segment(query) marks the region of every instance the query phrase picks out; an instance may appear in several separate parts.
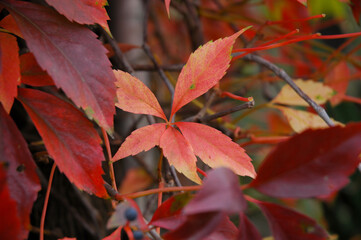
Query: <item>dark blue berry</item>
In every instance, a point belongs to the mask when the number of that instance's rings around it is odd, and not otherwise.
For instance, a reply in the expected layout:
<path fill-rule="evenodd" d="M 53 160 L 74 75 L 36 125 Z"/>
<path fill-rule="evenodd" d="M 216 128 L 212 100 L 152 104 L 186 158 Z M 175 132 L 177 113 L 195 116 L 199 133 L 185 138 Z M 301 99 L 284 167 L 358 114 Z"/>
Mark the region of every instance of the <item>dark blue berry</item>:
<path fill-rule="evenodd" d="M 143 233 L 140 231 L 138 230 L 133 232 L 133 236 L 135 240 L 142 240 L 143 238 Z"/>
<path fill-rule="evenodd" d="M 126 209 L 125 213 L 125 217 L 128 221 L 132 221 L 136 219 L 137 217 L 137 212 L 135 208 L 131 207 L 130 207 Z"/>

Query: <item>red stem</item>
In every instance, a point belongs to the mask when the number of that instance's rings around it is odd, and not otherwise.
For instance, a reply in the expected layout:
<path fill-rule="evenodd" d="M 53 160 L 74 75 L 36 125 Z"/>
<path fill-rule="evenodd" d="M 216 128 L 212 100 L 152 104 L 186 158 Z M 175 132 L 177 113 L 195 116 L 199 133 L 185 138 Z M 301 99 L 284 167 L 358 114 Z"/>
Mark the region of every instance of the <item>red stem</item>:
<path fill-rule="evenodd" d="M 321 18 L 323 18 L 327 15 L 323 14 L 318 14 L 320 15 L 311 16 L 306 18 L 294 19 L 290 19 L 278 21 L 267 21 L 266 25 L 282 24 L 292 22 L 302 22 L 314 19 Z"/>
<path fill-rule="evenodd" d="M 251 136 L 250 139 L 250 141 L 240 144 L 241 147 L 244 147 L 253 144 L 276 144 L 284 141 L 290 138 L 287 136 L 268 137 L 257 137 Z"/>
<path fill-rule="evenodd" d="M 118 189 L 116 184 L 114 171 L 112 157 L 109 140 L 108 136 L 104 128 L 101 128 L 102 133 L 104 141 L 104 142 L 106 149 L 109 161 L 108 160 L 109 174 L 112 184 L 112 186 L 114 189 Z"/>
<path fill-rule="evenodd" d="M 225 97 L 226 96 L 233 99 L 245 102 L 248 102 L 253 101 L 253 97 L 249 97 L 247 98 L 239 96 L 236 95 L 226 91 L 224 91 L 223 93 L 222 91 L 221 97 Z"/>
<path fill-rule="evenodd" d="M 56 164 L 54 161 L 54 163 L 51 170 L 48 183 L 46 194 L 44 202 L 43 210 L 42 212 L 40 226 L 40 240 L 44 240 L 44 227 L 46 214 L 48 203 L 48 202 L 50 195 L 51 187 L 54 175 L 54 173 L 56 168 Z"/>
<path fill-rule="evenodd" d="M 207 177 L 207 176 L 206 172 L 205 172 L 199 168 L 197 166 L 197 172 L 198 172 L 205 177 Z"/>
<path fill-rule="evenodd" d="M 359 98 L 354 97 L 345 95 L 343 97 L 344 102 L 345 101 L 347 101 L 359 104 L 361 104 L 361 99 Z"/>

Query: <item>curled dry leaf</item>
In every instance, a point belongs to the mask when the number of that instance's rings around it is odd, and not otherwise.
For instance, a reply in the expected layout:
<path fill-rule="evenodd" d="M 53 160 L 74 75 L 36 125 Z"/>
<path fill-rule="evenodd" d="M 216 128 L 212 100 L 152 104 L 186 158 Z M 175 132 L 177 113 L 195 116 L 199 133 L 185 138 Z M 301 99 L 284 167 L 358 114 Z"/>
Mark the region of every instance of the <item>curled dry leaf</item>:
<path fill-rule="evenodd" d="M 294 81 L 299 88 L 313 100 L 318 104 L 323 104 L 331 98 L 334 94 L 334 90 L 331 88 L 321 83 L 310 80 L 303 80 L 299 79 Z M 276 97 L 272 101 L 271 103 L 276 103 L 288 105 L 301 106 L 308 106 L 308 103 L 301 98 L 287 83 L 283 87 Z"/>
<path fill-rule="evenodd" d="M 329 127 L 325 122 L 319 115 L 309 112 L 301 110 L 297 110 L 287 107 L 275 106 L 275 108 L 279 109 L 284 114 L 293 130 L 298 133 L 310 128 L 312 129 L 323 128 L 327 128 Z M 335 124 L 338 125 L 342 126 L 343 124 L 332 119 Z"/>

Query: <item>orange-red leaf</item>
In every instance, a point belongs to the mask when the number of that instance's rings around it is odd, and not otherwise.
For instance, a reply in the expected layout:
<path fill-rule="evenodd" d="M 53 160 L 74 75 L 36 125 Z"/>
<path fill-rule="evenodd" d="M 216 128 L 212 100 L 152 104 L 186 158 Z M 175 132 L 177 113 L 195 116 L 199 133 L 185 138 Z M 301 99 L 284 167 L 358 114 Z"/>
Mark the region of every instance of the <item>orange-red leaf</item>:
<path fill-rule="evenodd" d="M 346 61 L 342 61 L 339 63 L 334 67 L 332 69 L 325 77 L 325 84 L 329 86 L 337 92 L 330 100 L 330 101 L 332 105 L 336 105 L 342 101 L 343 97 L 345 94 L 348 87 L 351 75 L 348 67 Z"/>
<path fill-rule="evenodd" d="M 82 107 L 90 118 L 94 118 L 103 127 L 110 133 L 112 130 L 113 122 L 115 90 L 115 78 L 111 68 L 111 64 L 106 56 L 106 50 L 93 32 L 86 27 L 78 24 L 69 22 L 67 19 L 50 8 L 28 2 L 20 1 L 1 1 L 0 5 L 4 5 L 14 18 L 18 25 L 26 41 L 27 45 L 41 67 L 47 71 L 54 81 L 57 86 L 63 89 L 67 96 L 71 98 L 77 106 Z"/>
<path fill-rule="evenodd" d="M 151 185 L 153 181 L 151 177 L 144 169 L 139 167 L 140 168 L 133 168 L 128 170 L 125 177 L 122 181 L 121 185 L 118 190 L 119 194 L 124 194 L 131 193 L 142 190 L 146 188 Z"/>
<path fill-rule="evenodd" d="M 104 159 L 104 155 L 100 146 L 101 140 L 91 122 L 78 110 L 70 104 L 58 98 L 46 93 L 37 90 L 29 89 L 20 89 L 18 98 L 22 103 L 30 116 L 43 140 L 46 148 L 56 163 L 60 171 L 64 172 L 68 179 L 81 189 L 94 194 L 100 197 L 106 197 L 107 195 L 102 177 L 103 172 L 101 163 Z"/>
<path fill-rule="evenodd" d="M 148 114 L 156 116 L 162 118 L 166 121 L 166 118 L 161 107 L 159 103 L 154 95 L 146 85 L 142 82 L 128 73 L 118 70 L 120 71 L 114 71 L 116 77 L 117 95 L 118 100 L 116 106 L 125 111 L 140 114 Z"/>
<path fill-rule="evenodd" d="M 172 117 L 180 108 L 201 95 L 217 84 L 220 79 L 224 76 L 229 66 L 231 59 L 231 53 L 233 45 L 237 37 L 247 29 L 243 29 L 229 37 L 212 42 L 209 42 L 203 46 L 199 47 L 189 58 L 186 64 L 179 75 L 175 90 L 171 114 Z"/>
<path fill-rule="evenodd" d="M 0 219 L 0 235 L 2 239 L 20 240 L 28 237 L 25 234 L 24 238 L 19 234 L 20 230 L 20 220 L 17 214 L 16 204 L 15 200 L 11 198 L 9 189 L 7 183 L 4 164 L 0 163 L 0 211 L 2 215 Z"/>
<path fill-rule="evenodd" d="M 47 3 L 55 8 L 58 12 L 62 14 L 66 17 L 71 21 L 77 22 L 81 24 L 93 24 L 97 23 L 104 27 L 104 28 L 108 28 L 107 20 L 109 20 L 109 18 L 106 11 L 105 6 L 107 4 L 107 0 L 60 0 L 62 1 L 56 0 L 46 0 Z"/>
<path fill-rule="evenodd" d="M 0 101 L 4 107 L 5 111 L 9 113 L 13 103 L 14 99 L 17 94 L 17 86 L 19 83 L 20 77 L 20 73 L 18 52 L 19 50 L 16 39 L 15 37 L 9 34 L 5 33 L 0 33 L 0 78 Z"/>
<path fill-rule="evenodd" d="M 142 151 L 147 151 L 152 148 L 160 144 L 160 139 L 166 128 L 166 125 L 163 123 L 157 123 L 159 124 L 154 124 L 143 127 L 133 131 L 131 135 L 127 137 L 115 155 L 114 154 L 113 161 L 115 161 L 124 158 L 131 155 L 135 155 Z"/>
<path fill-rule="evenodd" d="M 20 37 L 23 38 L 22 34 L 17 24 L 14 19 L 11 15 L 8 15 L 0 21 L 0 27 L 1 27 Z"/>
<path fill-rule="evenodd" d="M 163 150 L 164 156 L 168 159 L 169 163 L 175 167 L 178 171 L 182 173 L 188 178 L 193 181 L 197 183 L 202 183 L 198 175 L 197 176 L 196 163 L 197 160 L 189 143 L 179 131 L 172 127 L 167 127 L 169 128 L 165 131 L 160 140 L 160 146 Z"/>
<path fill-rule="evenodd" d="M 18 235 L 20 239 L 27 239 L 30 223 L 30 215 L 34 202 L 37 198 L 37 194 L 40 189 L 39 179 L 36 173 L 36 166 L 28 149 L 26 142 L 10 117 L 5 111 L 0 103 L 0 161 L 0 165 L 8 166 L 4 169 L 6 172 L 7 185 L 9 188 L 10 196 L 16 203 L 17 217 L 19 218 L 21 226 Z M 1 214 L 8 217 L 2 210 L 0 210 Z M 1 197 L 0 200 L 4 200 Z"/>
<path fill-rule="evenodd" d="M 170 16 L 170 12 L 169 9 L 171 0 L 165 0 L 166 12 L 167 10 L 168 18 Z"/>
<path fill-rule="evenodd" d="M 50 76 L 45 71 L 41 69 L 32 53 L 26 53 L 20 56 L 20 61 L 21 81 L 22 83 L 33 86 L 43 86 L 54 85 L 54 83 Z"/>
<path fill-rule="evenodd" d="M 202 161 L 213 168 L 220 167 L 226 167 L 232 169 L 237 174 L 244 176 L 249 176 L 254 178 L 256 174 L 250 158 L 240 146 L 234 142 L 227 136 L 215 129 L 205 125 L 197 123 L 185 122 L 177 122 L 176 124 L 179 128 L 192 147 L 195 155 L 199 156 Z"/>

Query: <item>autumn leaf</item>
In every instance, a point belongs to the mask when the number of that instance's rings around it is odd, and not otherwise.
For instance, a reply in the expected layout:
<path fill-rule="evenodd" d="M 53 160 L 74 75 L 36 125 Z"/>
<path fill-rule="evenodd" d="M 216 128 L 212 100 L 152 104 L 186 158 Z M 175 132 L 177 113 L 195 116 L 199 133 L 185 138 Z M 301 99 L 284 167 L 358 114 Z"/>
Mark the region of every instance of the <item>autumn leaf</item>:
<path fill-rule="evenodd" d="M 342 61 L 337 64 L 337 65 L 333 67 L 329 73 L 325 76 L 325 84 L 330 87 L 336 91 L 336 93 L 330 100 L 330 101 L 332 105 L 336 105 L 341 102 L 345 94 L 348 87 L 351 75 L 350 73 L 349 66 L 348 68 L 346 61 Z"/>
<path fill-rule="evenodd" d="M 166 120 L 166 118 L 162 109 L 155 96 L 143 82 L 132 76 L 128 73 L 121 71 L 113 71 L 117 79 L 116 84 L 117 88 L 117 96 L 118 100 L 116 104 L 117 107 L 125 111 L 140 114 L 148 114 L 156 116 Z"/>
<path fill-rule="evenodd" d="M 149 174 L 142 168 L 138 167 L 139 168 L 133 168 L 128 170 L 125 177 L 122 181 L 118 191 L 120 194 L 124 194 L 136 192 L 144 189 L 148 187 L 152 184 L 153 180 Z"/>
<path fill-rule="evenodd" d="M 21 81 L 22 83 L 33 86 L 45 86 L 54 85 L 54 83 L 52 79 L 47 73 L 47 72 L 41 69 L 32 53 L 25 53 L 20 56 L 20 61 Z"/>
<path fill-rule="evenodd" d="M 317 240 L 324 240 L 328 238 L 328 235 L 326 231 L 312 219 L 302 214 L 292 210 L 273 203 L 271 203 L 254 200 L 254 202 L 260 207 L 262 211 L 265 215 L 271 228 L 273 235 L 274 239 L 281 240 L 287 240 L 291 239 L 298 240 L 310 239 Z"/>
<path fill-rule="evenodd" d="M 219 168 L 210 171 L 203 184 L 200 190 L 188 204 L 189 198 L 183 195 L 177 199 L 170 200 L 163 203 L 156 212 L 151 222 L 152 225 L 164 227 L 171 230 L 163 236 L 165 239 L 229 239 L 225 236 L 231 236 L 235 237 L 237 234 L 237 229 L 229 219 L 227 214 L 237 214 L 244 211 L 246 207 L 246 202 L 239 187 L 238 177 L 229 169 L 225 168 Z"/>
<path fill-rule="evenodd" d="M 6 168 L 4 163 L 0 163 L 0 211 L 2 215 L 0 219 L 0 235 L 3 239 L 7 239 L 20 240 L 28 237 L 25 234 L 23 238 L 19 233 L 21 230 L 20 224 L 20 220 L 17 213 L 17 208 L 15 200 L 11 198 L 9 189 L 4 168 Z"/>
<path fill-rule="evenodd" d="M 7 2 L 1 2 L 14 18 L 18 25 L 30 50 L 34 55 L 41 68 L 46 70 L 52 78 L 57 86 L 61 88 L 77 105 L 85 110 L 89 118 L 94 118 L 103 127 L 109 132 L 112 132 L 114 108 L 115 88 L 115 78 L 111 69 L 111 65 L 106 55 L 106 50 L 93 32 L 84 26 L 70 22 L 65 18 L 50 8 L 28 2 L 20 1 L 11 1 Z M 62 31 L 53 31 L 61 27 Z"/>
<path fill-rule="evenodd" d="M 30 116 L 43 140 L 46 148 L 56 163 L 60 171 L 64 173 L 70 181 L 74 183 L 79 188 L 100 197 L 107 197 L 106 191 L 103 185 L 104 181 L 102 177 L 103 172 L 101 163 L 104 159 L 102 148 L 100 146 L 101 140 L 91 122 L 77 109 L 70 104 L 58 98 L 46 93 L 37 90 L 29 89 L 20 89 L 18 98 Z"/>
<path fill-rule="evenodd" d="M 4 107 L 5 111 L 9 113 L 12 107 L 14 99 L 17 94 L 17 87 L 20 82 L 20 77 L 19 58 L 18 54 L 19 48 L 15 37 L 9 34 L 0 32 L 0 71 L 0 101 Z"/>
<path fill-rule="evenodd" d="M 229 66 L 231 59 L 231 53 L 233 45 L 237 37 L 249 28 L 244 28 L 244 29 L 236 33 L 229 37 L 212 42 L 209 42 L 203 46 L 199 47 L 189 58 L 186 64 L 179 75 L 175 89 L 174 97 L 172 106 L 171 117 L 183 106 L 200 96 L 216 85 L 225 74 Z"/>
<path fill-rule="evenodd" d="M 107 4 L 107 0 L 61 0 L 63 1 L 55 0 L 46 0 L 47 3 L 52 6 L 60 13 L 67 17 L 70 21 L 74 21 L 81 24 L 93 24 L 97 23 L 104 27 L 104 28 L 108 29 L 107 19 L 109 20 L 105 7 Z"/>
<path fill-rule="evenodd" d="M 167 123 L 160 123 L 140 128 L 127 137 L 113 158 L 113 161 L 148 150 L 153 147 L 159 145 L 170 164 L 174 166 L 177 170 L 196 183 L 200 183 L 201 181 L 197 173 L 196 163 L 197 159 L 195 155 L 199 156 L 201 160 L 212 167 L 217 167 L 224 166 L 233 169 L 237 174 L 246 176 L 255 177 L 256 173 L 249 157 L 241 147 L 219 131 L 207 126 L 195 123 L 176 122 L 175 124 L 181 131 L 181 132 L 169 123 L 154 94 L 147 88 L 143 82 L 125 72 L 117 71 L 115 73 L 117 80 L 116 84 L 118 88 L 117 93 L 118 101 L 115 105 L 122 110 L 139 114 L 149 114 L 162 118 Z M 181 107 L 207 91 L 217 83 L 225 73 L 231 58 L 231 49 L 236 38 L 247 29 L 244 29 L 229 37 L 208 43 L 194 52 L 181 72 L 175 90 L 172 112 L 172 116 Z M 199 71 L 199 67 L 204 69 Z"/>
<path fill-rule="evenodd" d="M 255 178 L 256 174 L 250 158 L 240 146 L 234 142 L 227 136 L 223 134 L 219 131 L 203 124 L 187 122 L 177 122 L 176 124 L 179 128 L 192 147 L 194 154 L 198 156 L 207 164 L 212 168 L 225 167 L 232 169 L 237 175 L 248 176 Z"/>
<path fill-rule="evenodd" d="M 113 157 L 113 161 L 121 159 L 131 155 L 135 155 L 143 151 L 147 151 L 156 146 L 159 146 L 161 137 L 166 129 L 166 125 L 161 123 L 155 124 L 146 126 L 138 129 L 132 132 L 130 136 L 127 137 L 121 146 Z M 145 139 L 143 139 L 146 138 L 146 142 Z"/>
<path fill-rule="evenodd" d="M 36 167 L 26 142 L 13 121 L 0 104 L 0 166 L 4 166 L 2 170 L 5 171 L 7 184 L 5 184 L 10 194 L 11 201 L 7 195 L 5 187 L 1 190 L 0 188 L 1 195 L 5 198 L 0 198 L 1 201 L 8 201 L 9 205 L 0 204 L 0 206 L 6 206 L 6 211 L 0 211 L 4 216 L 9 217 L 13 216 L 20 221 L 20 229 L 15 225 L 10 227 L 16 228 L 20 231 L 17 232 L 18 237 L 14 239 L 27 239 L 30 225 L 30 214 L 40 188 L 39 180 L 36 171 Z M 13 200 L 15 203 L 16 211 L 15 215 L 5 215 L 5 212 L 13 212 Z M 17 221 L 12 223 L 16 224 Z"/>
<path fill-rule="evenodd" d="M 244 213 L 241 213 L 240 216 L 239 230 L 237 239 L 242 240 L 251 240 L 249 239 L 256 240 L 262 240 L 262 238 L 256 227 L 254 225 L 247 217 Z"/>
<path fill-rule="evenodd" d="M 197 169 L 196 162 L 197 160 L 192 150 L 191 146 L 187 140 L 179 131 L 172 127 L 169 127 L 164 133 L 161 138 L 160 142 L 160 146 L 163 150 L 164 156 L 168 159 L 169 163 L 175 167 L 178 171 L 182 173 L 188 178 L 195 182 L 200 184 L 201 180 L 197 174 Z"/>
<path fill-rule="evenodd" d="M 355 170 L 360 162 L 359 156 L 361 152 L 361 123 L 353 123 L 342 127 L 338 126 L 325 129 L 307 130 L 281 143 L 268 155 L 259 168 L 257 178 L 249 185 L 263 193 L 273 197 L 290 198 L 325 197 L 329 195 L 343 187 L 349 182 L 348 178 Z"/>
<path fill-rule="evenodd" d="M 299 88 L 313 100 L 318 104 L 323 104 L 327 101 L 334 95 L 334 90 L 329 87 L 321 83 L 310 80 L 305 81 L 300 79 L 294 81 Z M 304 100 L 287 84 L 283 86 L 283 87 L 276 97 L 272 101 L 271 103 L 276 103 L 288 105 L 303 106 L 308 106 L 308 103 Z"/>
<path fill-rule="evenodd" d="M 23 38 L 22 34 L 17 24 L 14 19 L 11 15 L 7 15 L 7 16 L 3 18 L 0 22 L 0 27 L 1 27 L 18 36 L 22 38 Z"/>
<path fill-rule="evenodd" d="M 293 130 L 298 133 L 310 128 L 314 129 L 321 128 L 327 128 L 329 127 L 325 122 L 319 115 L 309 112 L 301 110 L 298 110 L 287 107 L 275 106 L 275 108 L 279 109 L 284 114 Z M 332 119 L 332 120 L 336 125 L 340 125 L 342 126 L 343 124 Z"/>
<path fill-rule="evenodd" d="M 170 10 L 169 12 L 170 4 L 171 0 L 164 0 L 165 2 L 166 9 L 168 16 L 169 18 L 170 16 Z"/>

